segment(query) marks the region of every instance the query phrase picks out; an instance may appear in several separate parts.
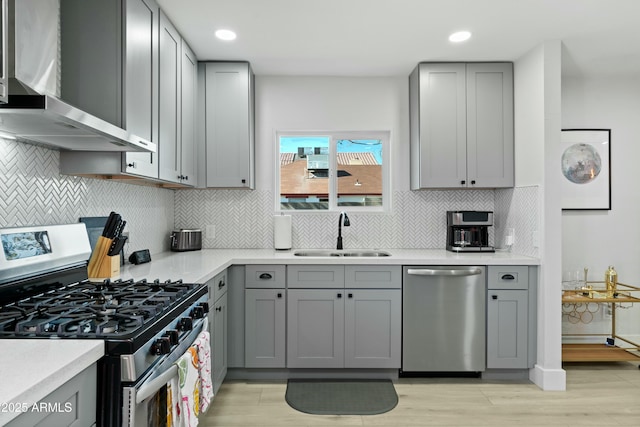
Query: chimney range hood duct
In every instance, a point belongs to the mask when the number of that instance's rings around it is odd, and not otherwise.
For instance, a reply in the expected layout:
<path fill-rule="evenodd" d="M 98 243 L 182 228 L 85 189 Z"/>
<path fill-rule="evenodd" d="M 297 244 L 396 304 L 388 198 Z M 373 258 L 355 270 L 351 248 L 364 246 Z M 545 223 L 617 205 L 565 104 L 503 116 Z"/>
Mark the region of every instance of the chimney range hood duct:
<path fill-rule="evenodd" d="M 81 110 L 60 99 L 60 27 L 60 0 L 1 0 L 2 54 L 0 70 L 0 137 L 13 138 L 66 150 L 97 151 L 131 151 L 156 152 L 156 144 Z"/>

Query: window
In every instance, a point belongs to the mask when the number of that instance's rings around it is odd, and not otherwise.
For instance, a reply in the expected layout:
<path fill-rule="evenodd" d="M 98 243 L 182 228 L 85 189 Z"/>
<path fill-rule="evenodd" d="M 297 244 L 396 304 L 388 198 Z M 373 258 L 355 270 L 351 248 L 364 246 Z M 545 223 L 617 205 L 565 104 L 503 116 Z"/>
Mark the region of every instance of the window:
<path fill-rule="evenodd" d="M 347 207 L 351 210 L 378 211 L 388 210 L 388 158 L 383 157 L 388 151 L 389 132 L 322 132 L 316 133 L 280 132 L 277 134 L 278 196 L 277 206 L 279 210 L 341 210 Z"/>

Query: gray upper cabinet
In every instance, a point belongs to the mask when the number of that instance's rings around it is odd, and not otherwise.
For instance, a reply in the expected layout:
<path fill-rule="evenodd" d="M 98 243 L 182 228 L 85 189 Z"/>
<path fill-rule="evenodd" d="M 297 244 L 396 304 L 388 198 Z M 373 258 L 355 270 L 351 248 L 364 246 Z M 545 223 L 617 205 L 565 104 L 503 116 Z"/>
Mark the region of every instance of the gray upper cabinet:
<path fill-rule="evenodd" d="M 154 0 L 61 0 L 62 67 L 61 94 L 64 101 L 141 137 L 158 143 L 158 26 L 160 9 Z M 61 152 L 61 172 L 66 174 L 89 175 L 113 175 L 123 173 L 158 179 L 158 153 L 103 153 Z"/>
<path fill-rule="evenodd" d="M 196 182 L 196 113 L 197 59 L 189 47 L 154 0 L 126 0 L 88 1 L 62 0 L 63 33 L 72 41 L 63 45 L 63 96 L 67 101 L 91 113 L 156 143 L 157 153 L 74 152 L 61 152 L 60 169 L 63 174 L 126 179 L 131 182 L 138 178 L 167 186 L 194 186 Z"/>
<path fill-rule="evenodd" d="M 420 63 L 410 76 L 411 189 L 434 188 L 491 188 L 512 187 L 514 182 L 513 101 L 513 65 L 509 63 Z"/>
<path fill-rule="evenodd" d="M 159 90 L 159 178 L 164 181 L 193 186 L 196 180 L 195 169 L 195 103 L 197 75 L 197 60 L 194 54 L 163 12 L 161 11 L 160 16 L 159 41 L 160 45 Z"/>
<path fill-rule="evenodd" d="M 191 50 L 184 40 L 182 40 L 181 59 L 182 62 L 181 71 L 182 76 L 181 81 L 181 101 L 180 106 L 181 118 L 181 161 L 180 182 L 190 186 L 196 185 L 197 181 L 196 166 L 196 121 L 197 59 L 195 55 Z"/>
<path fill-rule="evenodd" d="M 200 66 L 204 68 L 203 89 L 205 93 L 204 105 L 205 109 L 204 122 L 206 169 L 203 173 L 206 187 L 255 189 L 254 158 L 254 78 L 249 62 L 203 62 Z"/>
<path fill-rule="evenodd" d="M 159 148 L 159 178 L 165 180 L 173 182 L 180 182 L 181 168 L 181 154 L 180 150 L 181 130 L 180 112 L 181 90 L 181 47 L 182 41 L 180 35 L 163 12 L 161 10 L 160 14 L 159 39 L 160 46 L 159 65 L 159 134 L 158 138 Z"/>

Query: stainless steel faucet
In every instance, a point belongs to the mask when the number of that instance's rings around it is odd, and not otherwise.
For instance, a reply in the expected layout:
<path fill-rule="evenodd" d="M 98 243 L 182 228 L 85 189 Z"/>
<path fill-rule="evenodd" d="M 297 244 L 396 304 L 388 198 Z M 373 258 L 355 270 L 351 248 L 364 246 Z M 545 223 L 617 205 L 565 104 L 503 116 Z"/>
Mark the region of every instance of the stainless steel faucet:
<path fill-rule="evenodd" d="M 339 223 L 337 242 L 337 247 L 338 251 L 343 249 L 342 233 L 342 226 L 344 225 L 345 227 L 350 226 L 350 222 L 346 212 L 340 212 Z M 344 222 L 343 220 L 344 217 Z"/>

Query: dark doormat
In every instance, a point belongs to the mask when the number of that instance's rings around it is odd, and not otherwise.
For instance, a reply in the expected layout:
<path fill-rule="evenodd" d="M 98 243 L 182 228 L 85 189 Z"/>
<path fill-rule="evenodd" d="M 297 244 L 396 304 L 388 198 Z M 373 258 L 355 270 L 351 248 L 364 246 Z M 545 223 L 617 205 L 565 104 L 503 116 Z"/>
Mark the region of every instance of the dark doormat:
<path fill-rule="evenodd" d="M 292 408 L 305 413 L 324 415 L 371 415 L 384 413 L 394 408 L 398 402 L 398 397 L 391 380 L 311 380 L 289 379 L 287 385 L 285 399 Z"/>

